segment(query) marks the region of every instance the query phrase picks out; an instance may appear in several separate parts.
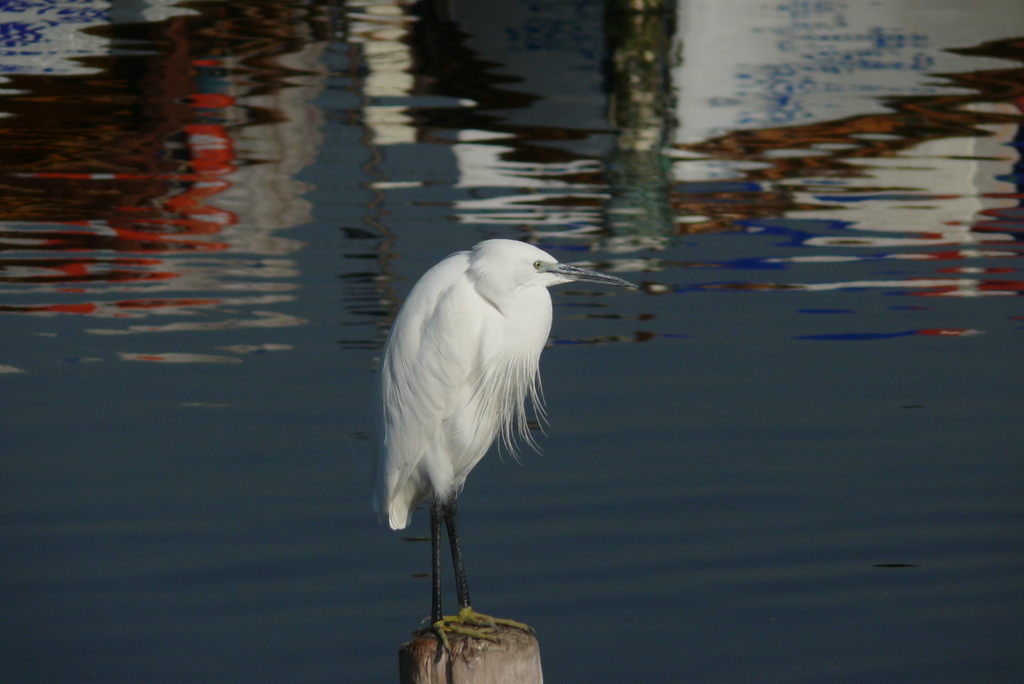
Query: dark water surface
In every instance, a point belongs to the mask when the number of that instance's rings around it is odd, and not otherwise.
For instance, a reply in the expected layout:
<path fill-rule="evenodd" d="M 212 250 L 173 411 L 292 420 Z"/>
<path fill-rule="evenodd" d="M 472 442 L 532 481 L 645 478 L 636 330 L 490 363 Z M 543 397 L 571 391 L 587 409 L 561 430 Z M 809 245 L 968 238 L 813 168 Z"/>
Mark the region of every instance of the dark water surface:
<path fill-rule="evenodd" d="M 548 682 L 1018 682 L 1024 667 L 1024 471 L 1021 238 L 1024 233 L 1024 19 L 1015 2 L 679 3 L 673 33 L 653 19 L 646 29 L 588 2 L 193 2 L 151 2 L 0 3 L 0 397 L 3 443 L 0 477 L 0 681 L 16 683 L 395 682 L 397 647 L 430 611 L 425 514 L 404 534 L 380 528 L 370 510 L 371 390 L 377 353 L 402 297 L 432 262 L 487 237 L 513 237 L 643 284 L 639 293 L 574 285 L 556 289 L 553 342 L 541 360 L 550 420 L 538 454 L 488 456 L 470 478 L 459 509 L 475 608 L 535 626 Z"/>

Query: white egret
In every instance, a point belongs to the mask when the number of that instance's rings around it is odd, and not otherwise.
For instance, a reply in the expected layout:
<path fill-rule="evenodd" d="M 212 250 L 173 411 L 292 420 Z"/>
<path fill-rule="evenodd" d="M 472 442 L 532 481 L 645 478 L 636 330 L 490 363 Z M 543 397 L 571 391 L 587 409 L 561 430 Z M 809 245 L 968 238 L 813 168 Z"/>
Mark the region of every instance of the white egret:
<path fill-rule="evenodd" d="M 427 271 L 415 285 L 394 322 L 384 349 L 379 375 L 379 445 L 374 506 L 380 518 L 396 530 L 406 528 L 417 505 L 430 498 L 433 585 L 431 627 L 447 645 L 446 632 L 460 632 L 487 639 L 495 622 L 525 627 L 511 621 L 496 620 L 472 611 L 458 540 L 456 521 L 457 497 L 471 469 L 480 461 L 498 435 L 510 449 L 516 433 L 530 442 L 525 405 L 528 396 L 538 414 L 543 412 L 540 394 L 539 358 L 551 332 L 552 308 L 548 287 L 575 280 L 634 288 L 638 287 L 622 279 L 560 263 L 545 251 L 520 241 L 496 239 L 479 243 L 470 250 L 454 253 Z M 443 616 L 441 606 L 441 521 L 447 526 L 460 609 L 457 616 Z"/>

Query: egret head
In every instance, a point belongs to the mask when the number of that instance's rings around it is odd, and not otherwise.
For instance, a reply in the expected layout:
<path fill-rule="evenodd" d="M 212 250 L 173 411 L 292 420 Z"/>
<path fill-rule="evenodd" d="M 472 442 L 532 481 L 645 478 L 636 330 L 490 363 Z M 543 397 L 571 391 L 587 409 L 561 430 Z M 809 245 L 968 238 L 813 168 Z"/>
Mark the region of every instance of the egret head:
<path fill-rule="evenodd" d="M 489 280 L 499 280 L 508 288 L 537 286 L 548 287 L 572 281 L 590 282 L 637 289 L 639 286 L 617 277 L 561 263 L 548 253 L 532 245 L 514 240 L 495 239 L 481 242 L 474 247 L 471 254 L 471 270 L 479 277 Z"/>

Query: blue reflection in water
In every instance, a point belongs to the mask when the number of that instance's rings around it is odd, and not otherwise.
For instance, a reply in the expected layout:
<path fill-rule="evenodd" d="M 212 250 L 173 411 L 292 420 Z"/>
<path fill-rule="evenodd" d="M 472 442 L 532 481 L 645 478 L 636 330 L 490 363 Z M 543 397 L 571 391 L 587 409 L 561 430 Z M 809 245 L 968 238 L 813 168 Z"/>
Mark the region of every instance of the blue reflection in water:
<path fill-rule="evenodd" d="M 855 341 L 870 340 L 877 340 L 919 335 L 942 336 L 958 337 L 968 335 L 979 334 L 981 331 L 957 329 L 929 329 L 925 330 L 913 330 L 890 333 L 845 333 L 795 336 L 795 339 Z"/>

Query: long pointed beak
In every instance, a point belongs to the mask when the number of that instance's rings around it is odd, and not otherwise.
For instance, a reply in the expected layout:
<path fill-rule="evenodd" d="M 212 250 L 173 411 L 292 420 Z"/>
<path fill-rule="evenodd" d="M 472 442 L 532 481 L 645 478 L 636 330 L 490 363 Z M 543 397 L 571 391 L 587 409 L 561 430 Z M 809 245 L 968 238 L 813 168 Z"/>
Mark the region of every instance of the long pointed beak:
<path fill-rule="evenodd" d="M 565 264 L 557 263 L 549 272 L 556 273 L 574 281 L 591 282 L 635 289 L 639 289 L 639 286 L 635 284 L 618 277 L 585 269 Z"/>

